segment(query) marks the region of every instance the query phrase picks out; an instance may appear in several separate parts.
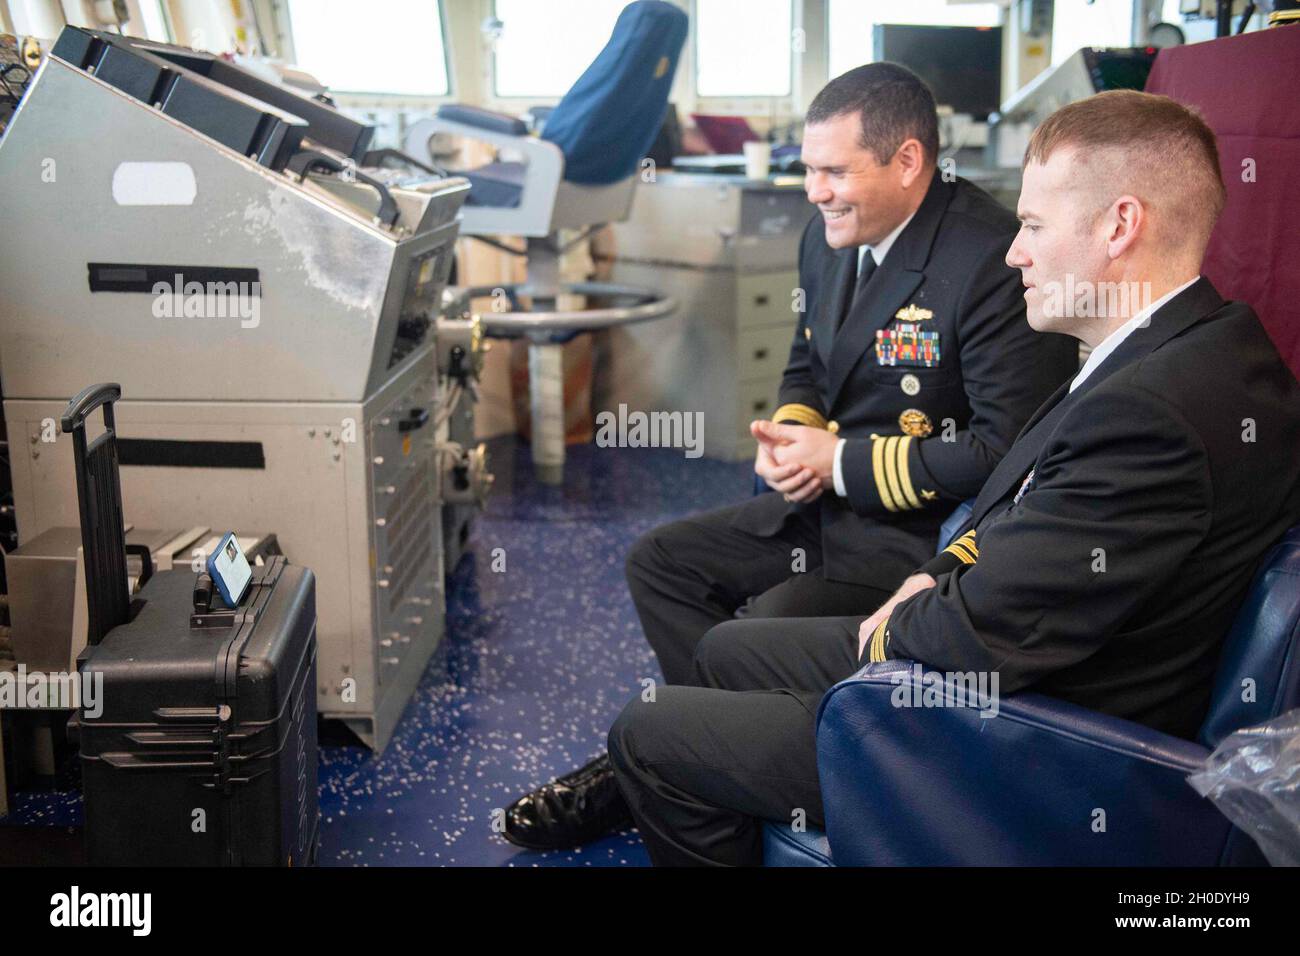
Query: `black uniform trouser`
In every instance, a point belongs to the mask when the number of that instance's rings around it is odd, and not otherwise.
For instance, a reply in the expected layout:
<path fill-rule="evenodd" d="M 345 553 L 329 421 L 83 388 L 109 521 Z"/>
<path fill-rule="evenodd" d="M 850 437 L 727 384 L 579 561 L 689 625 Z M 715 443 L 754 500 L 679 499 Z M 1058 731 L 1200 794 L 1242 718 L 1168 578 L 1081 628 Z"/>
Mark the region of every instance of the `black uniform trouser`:
<path fill-rule="evenodd" d="M 635 542 L 627 559 L 626 572 L 629 588 L 647 638 L 669 684 L 697 684 L 692 665 L 695 648 L 711 627 L 735 617 L 812 617 L 853 615 L 870 616 L 892 593 L 875 587 L 825 580 L 822 569 L 821 531 L 816 512 L 792 516 L 776 536 L 762 537 L 731 526 L 739 505 L 691 516 L 653 529 Z"/>
<path fill-rule="evenodd" d="M 834 683 L 851 675 L 858 667 L 858 629 L 866 616 L 825 619 L 733 620 L 716 626 L 700 641 L 693 663 L 699 686 L 657 688 L 652 701 L 639 698 L 626 706 L 610 731 L 608 745 L 616 776 L 655 865 L 757 865 L 762 863 L 762 820 L 825 826 L 816 763 L 815 716 L 820 698 Z"/>

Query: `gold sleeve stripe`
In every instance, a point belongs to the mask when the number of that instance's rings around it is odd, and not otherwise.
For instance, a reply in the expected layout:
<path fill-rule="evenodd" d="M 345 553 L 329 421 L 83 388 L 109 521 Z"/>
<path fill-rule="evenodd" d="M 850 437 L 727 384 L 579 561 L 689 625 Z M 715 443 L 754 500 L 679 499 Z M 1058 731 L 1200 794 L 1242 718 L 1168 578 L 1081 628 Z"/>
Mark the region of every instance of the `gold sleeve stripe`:
<path fill-rule="evenodd" d="M 779 407 L 771 417 L 772 422 L 794 421 L 800 424 L 812 427 L 825 429 L 828 420 L 815 409 L 806 405 L 795 403 L 790 403 Z"/>
<path fill-rule="evenodd" d="M 976 563 L 977 558 L 968 551 L 958 542 L 954 542 L 953 544 L 944 549 L 946 553 L 952 554 L 965 564 L 972 565 Z"/>
<path fill-rule="evenodd" d="M 894 505 L 898 505 L 898 510 L 904 510 L 907 504 L 902 497 L 902 490 L 898 484 L 898 460 L 894 455 L 894 450 L 898 445 L 898 439 L 895 435 L 884 439 L 885 448 L 881 455 L 885 460 L 885 481 L 889 486 L 889 493 L 893 497 Z"/>
<path fill-rule="evenodd" d="M 894 512 L 899 510 L 889 489 L 884 469 L 884 454 L 885 446 L 889 439 L 883 439 L 877 436 L 873 436 L 872 447 L 872 462 L 873 474 L 879 496 L 887 511 Z"/>
<path fill-rule="evenodd" d="M 975 543 L 975 532 L 971 530 L 945 548 L 943 552 L 952 554 L 966 564 L 974 564 L 978 561 L 979 551 Z"/>
<path fill-rule="evenodd" d="M 888 623 L 888 617 L 880 623 L 872 634 L 869 651 L 869 663 L 876 663 L 886 661 L 885 651 L 888 641 L 887 627 Z"/>
<path fill-rule="evenodd" d="M 906 436 L 899 440 L 897 446 L 897 465 L 900 487 L 908 505 L 915 509 L 919 509 L 923 506 L 916 493 L 911 480 L 908 456 L 913 436 Z"/>
<path fill-rule="evenodd" d="M 885 443 L 883 454 L 885 467 L 885 476 L 893 499 L 899 510 L 905 510 L 907 506 L 902 491 L 898 470 L 896 449 L 901 439 L 895 435 L 884 439 Z"/>

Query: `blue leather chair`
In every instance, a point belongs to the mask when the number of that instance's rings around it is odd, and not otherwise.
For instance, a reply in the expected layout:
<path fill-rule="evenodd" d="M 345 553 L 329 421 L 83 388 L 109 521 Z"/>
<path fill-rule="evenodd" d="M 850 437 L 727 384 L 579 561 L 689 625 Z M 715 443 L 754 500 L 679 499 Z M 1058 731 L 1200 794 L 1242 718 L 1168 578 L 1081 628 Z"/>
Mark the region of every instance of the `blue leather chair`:
<path fill-rule="evenodd" d="M 765 863 L 772 866 L 887 865 L 1037 865 L 1174 866 L 1262 865 L 1266 862 L 1254 843 L 1186 782 L 1215 746 L 1236 729 L 1261 723 L 1300 705 L 1300 528 L 1295 527 L 1267 552 L 1226 640 L 1208 714 L 1195 742 L 1175 738 L 1140 725 L 1027 691 L 1002 698 L 997 718 L 982 719 L 976 705 L 903 709 L 890 705 L 899 678 L 908 688 L 916 682 L 912 661 L 874 664 L 832 688 L 822 700 L 816 743 L 828 832 L 794 833 L 787 824 L 766 824 Z M 949 682 L 944 690 L 951 700 L 965 703 L 965 688 Z"/>

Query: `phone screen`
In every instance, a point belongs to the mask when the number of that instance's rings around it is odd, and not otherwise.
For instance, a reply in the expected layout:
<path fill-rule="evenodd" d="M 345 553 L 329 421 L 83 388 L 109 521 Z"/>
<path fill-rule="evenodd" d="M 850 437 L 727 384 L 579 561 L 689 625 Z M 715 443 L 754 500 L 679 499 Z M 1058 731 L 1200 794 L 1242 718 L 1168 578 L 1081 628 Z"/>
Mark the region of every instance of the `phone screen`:
<path fill-rule="evenodd" d="M 222 597 L 229 607 L 235 607 L 242 599 L 251 580 L 251 569 L 234 534 L 230 532 L 217 550 L 208 560 L 208 570 Z"/>

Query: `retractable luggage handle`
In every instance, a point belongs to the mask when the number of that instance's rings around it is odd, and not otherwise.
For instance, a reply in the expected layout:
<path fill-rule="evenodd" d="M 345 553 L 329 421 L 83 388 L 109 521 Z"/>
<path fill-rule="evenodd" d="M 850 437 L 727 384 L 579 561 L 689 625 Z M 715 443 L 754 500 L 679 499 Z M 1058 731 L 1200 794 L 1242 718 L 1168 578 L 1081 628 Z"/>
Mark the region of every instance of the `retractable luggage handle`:
<path fill-rule="evenodd" d="M 106 428 L 113 429 L 112 404 L 121 399 L 121 386 L 115 383 L 105 383 L 88 386 L 71 399 L 62 416 L 61 427 L 63 432 L 73 434 L 75 443 L 80 436 L 81 445 L 78 449 L 84 453 L 85 436 L 84 427 L 87 416 L 101 405 L 108 405 L 104 412 Z"/>
<path fill-rule="evenodd" d="M 61 416 L 61 430 L 72 435 L 86 582 L 88 621 L 87 645 L 94 646 L 114 627 L 126 622 L 130 615 L 130 595 L 127 582 L 127 553 L 139 555 L 142 563 L 141 585 L 153 574 L 152 558 L 146 545 L 126 545 L 120 485 L 113 404 L 121 398 L 121 387 L 114 382 L 88 386 L 72 398 Z M 87 441 L 85 424 L 88 416 L 102 406 L 105 432 L 91 443 Z"/>

